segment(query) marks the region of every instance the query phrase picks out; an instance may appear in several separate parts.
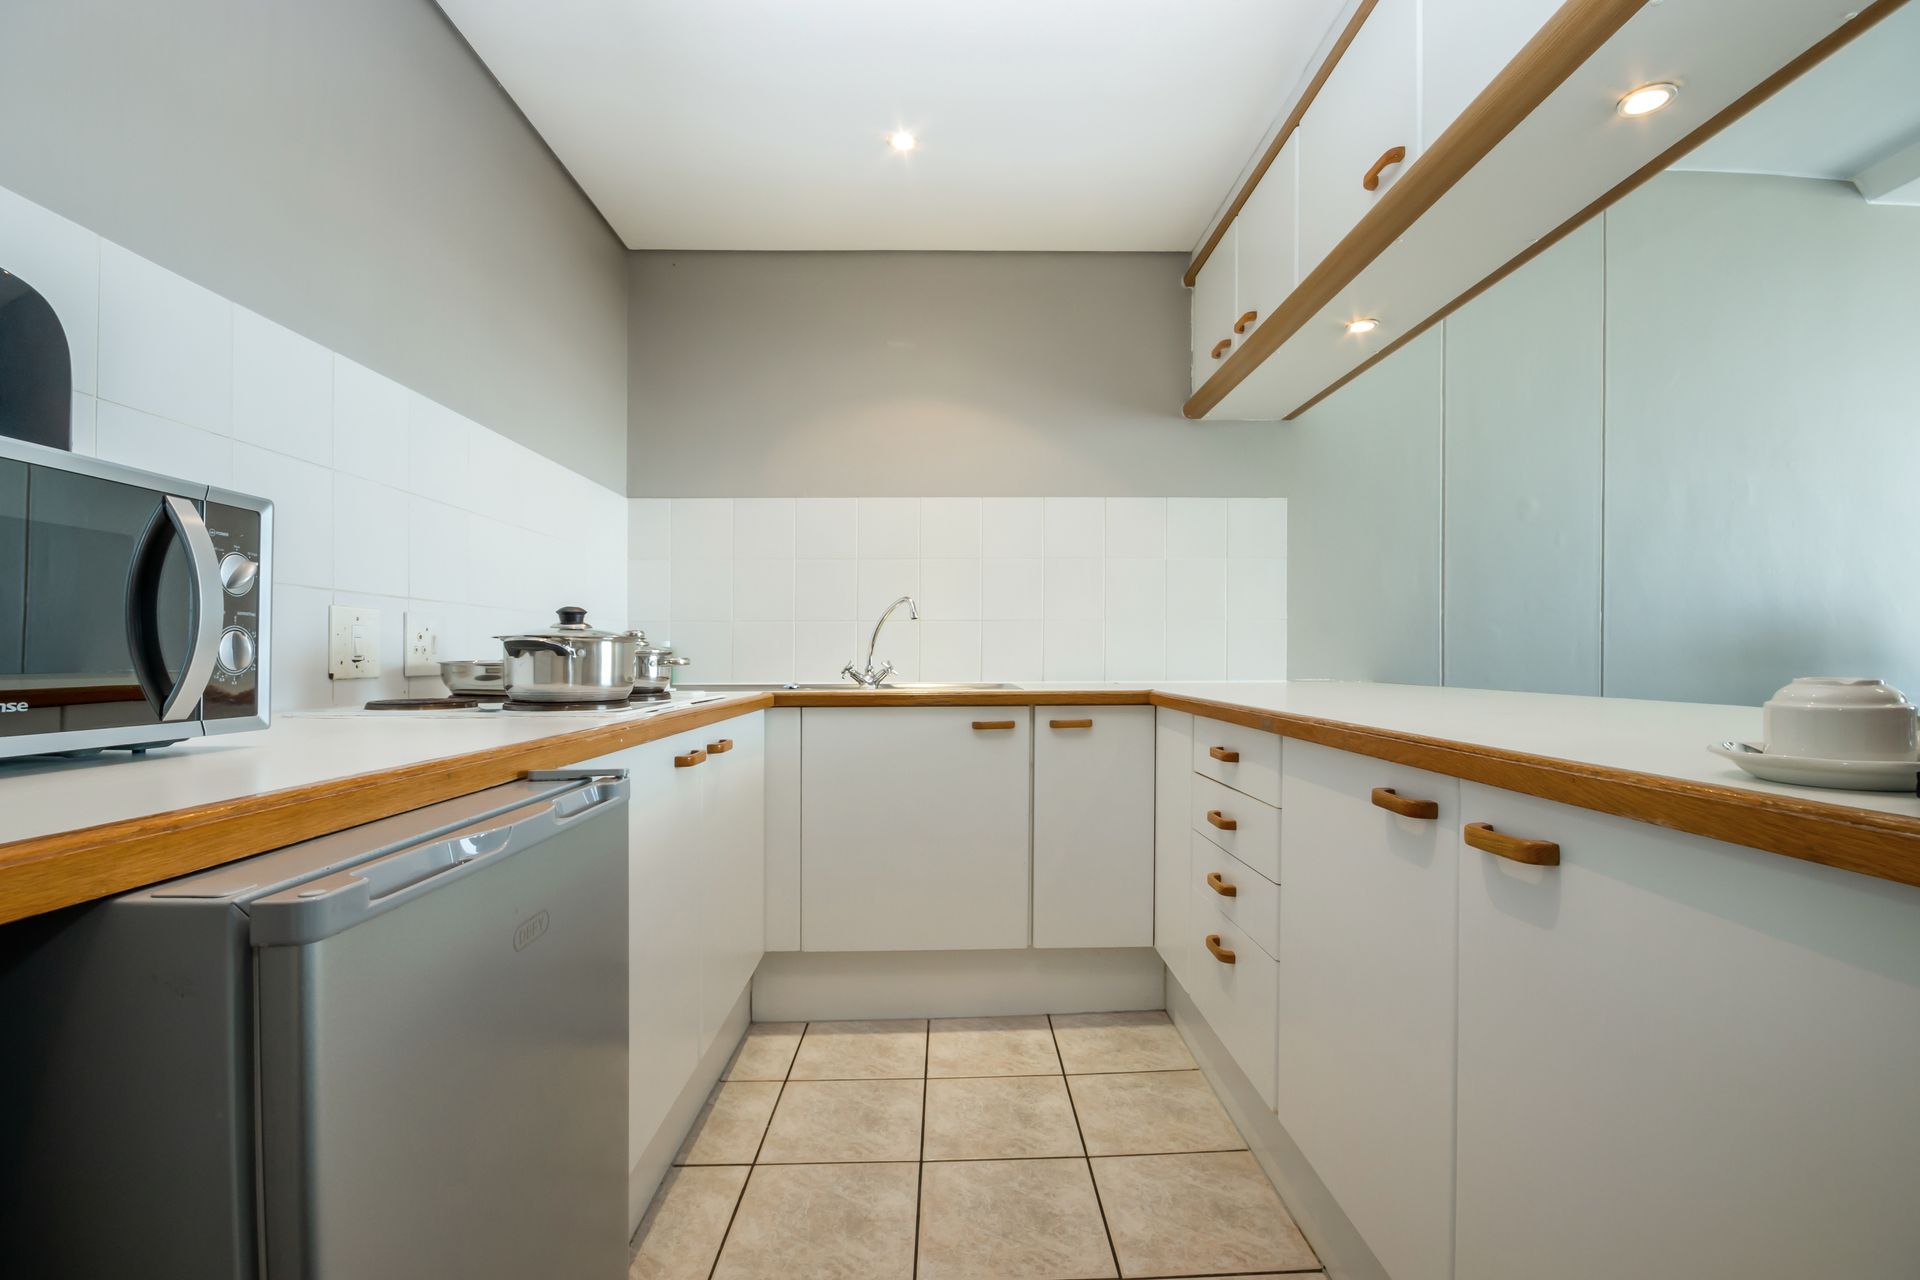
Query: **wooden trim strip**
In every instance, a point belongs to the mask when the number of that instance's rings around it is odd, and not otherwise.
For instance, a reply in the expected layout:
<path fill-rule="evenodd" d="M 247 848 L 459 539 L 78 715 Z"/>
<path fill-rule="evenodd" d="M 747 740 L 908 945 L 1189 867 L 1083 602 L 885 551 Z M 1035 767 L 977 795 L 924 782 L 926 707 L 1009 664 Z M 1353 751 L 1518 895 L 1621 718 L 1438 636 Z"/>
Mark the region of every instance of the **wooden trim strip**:
<path fill-rule="evenodd" d="M 1203 417 L 1356 278 L 1643 7 L 1647 0 L 1568 0 L 1488 86 L 1404 173 L 1263 323 L 1233 351 L 1182 408 L 1189 420 Z"/>
<path fill-rule="evenodd" d="M 1183 276 L 1183 283 L 1190 288 L 1223 237 L 1298 126 L 1317 95 L 1373 10 L 1379 0 L 1362 0 L 1246 180 L 1227 207 L 1205 241 L 1193 256 Z"/>
<path fill-rule="evenodd" d="M 1920 819 L 1798 798 L 1552 758 L 1285 713 L 1255 710 L 1234 704 L 1176 694 L 1155 693 L 1155 705 L 1442 774 L 1506 790 L 1909 885 L 1920 886 Z"/>
<path fill-rule="evenodd" d="M 1908 0 L 1875 0 L 1852 19 L 1776 72 L 1726 108 L 1427 318 L 1412 327 L 1283 417 L 1285 422 L 1296 419 L 1478 297 L 1672 165 L 1690 151 L 1716 135 L 1904 4 Z"/>
<path fill-rule="evenodd" d="M 1149 705 L 1151 694 L 1147 688 L 1082 690 L 932 690 L 894 689 L 864 690 L 852 688 L 827 690 L 779 690 L 772 693 L 774 707 L 961 706 Z"/>

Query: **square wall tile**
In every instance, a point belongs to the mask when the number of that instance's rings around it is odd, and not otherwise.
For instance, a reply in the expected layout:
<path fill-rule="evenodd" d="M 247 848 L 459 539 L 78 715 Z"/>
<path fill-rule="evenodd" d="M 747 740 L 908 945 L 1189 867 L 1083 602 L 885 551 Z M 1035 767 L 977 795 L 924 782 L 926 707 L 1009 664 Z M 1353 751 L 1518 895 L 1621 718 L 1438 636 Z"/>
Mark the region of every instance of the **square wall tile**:
<path fill-rule="evenodd" d="M 981 561 L 976 558 L 922 559 L 920 567 L 920 588 L 916 598 L 923 619 L 976 620 L 981 617 Z"/>
<path fill-rule="evenodd" d="M 1284 618 L 1287 613 L 1286 561 L 1278 558 L 1231 558 L 1227 563 L 1227 615 L 1229 619 L 1267 619 Z"/>
<path fill-rule="evenodd" d="M 927 498 L 921 500 L 921 555 L 926 558 L 947 559 L 978 558 L 981 554 L 981 500 L 977 498 Z"/>
<path fill-rule="evenodd" d="M 929 681 L 975 682 L 982 680 L 982 624 L 976 621 L 948 621 L 928 620 L 919 624 L 921 635 L 920 678 Z"/>
<path fill-rule="evenodd" d="M 847 559 L 803 560 L 794 561 L 794 618 L 805 621 L 850 621 L 856 614 L 857 560 Z"/>
<path fill-rule="evenodd" d="M 719 621 L 683 621 L 676 619 L 671 623 L 669 640 L 677 656 L 687 657 L 691 664 L 674 675 L 675 683 L 691 688 L 699 688 L 708 683 L 732 682 L 732 660 L 733 624 Z"/>
<path fill-rule="evenodd" d="M 1036 558 L 1044 556 L 1045 500 L 1038 498 L 982 498 L 981 503 L 981 556 L 992 558 Z"/>
<path fill-rule="evenodd" d="M 996 559 L 981 561 L 981 618 L 996 620 L 1037 620 L 1045 617 L 1044 561 L 1039 559 Z"/>
<path fill-rule="evenodd" d="M 332 396 L 334 356 L 325 348 L 246 309 L 235 308 L 233 322 L 233 437 L 247 443 L 330 466 L 333 446 Z"/>
<path fill-rule="evenodd" d="M 672 558 L 671 529 L 671 503 L 668 499 L 648 498 L 627 499 L 628 555 L 633 560 L 667 560 Z"/>
<path fill-rule="evenodd" d="M 850 498 L 802 498 L 795 501 L 795 521 L 794 556 L 805 559 L 852 559 L 858 554 L 856 533 L 857 509 L 855 500 Z"/>
<path fill-rule="evenodd" d="M 1167 500 L 1163 498 L 1108 498 L 1106 502 L 1105 522 L 1106 532 L 1105 554 L 1110 557 L 1162 557 L 1166 555 L 1167 519 Z"/>
<path fill-rule="evenodd" d="M 1164 679 L 1166 662 L 1166 630 L 1164 622 L 1157 620 L 1149 622 L 1118 622 L 1110 620 L 1105 627 L 1104 679 L 1113 680 L 1148 681 Z"/>
<path fill-rule="evenodd" d="M 1226 618 L 1227 600 L 1227 560 L 1218 557 L 1198 559 L 1192 558 L 1171 559 L 1167 563 L 1167 615 L 1170 619 L 1217 620 Z"/>
<path fill-rule="evenodd" d="M 1286 674 L 1287 622 L 1279 619 L 1233 619 L 1227 625 L 1228 678 L 1235 680 L 1283 680 Z"/>
<path fill-rule="evenodd" d="M 1097 498 L 1047 498 L 1045 502 L 1044 554 L 1048 557 L 1098 557 L 1105 552 L 1105 500 Z"/>
<path fill-rule="evenodd" d="M 327 588 L 333 584 L 333 471 L 323 466 L 245 444 L 235 443 L 232 448 L 232 489 L 273 500 L 273 574 L 275 587 L 284 582 Z"/>
<path fill-rule="evenodd" d="M 804 682 L 818 682 L 838 679 L 844 666 L 855 659 L 855 625 L 850 621 L 799 621 L 794 624 L 794 680 Z"/>
<path fill-rule="evenodd" d="M 676 624 L 685 621 L 729 621 L 733 620 L 735 562 L 725 558 L 675 558 L 672 562 L 672 618 Z"/>
<path fill-rule="evenodd" d="M 1049 557 L 1045 562 L 1044 597 L 1044 614 L 1048 621 L 1099 621 L 1104 615 L 1104 561 L 1096 557 L 1066 558 Z"/>
<path fill-rule="evenodd" d="M 671 501 L 670 518 L 671 559 L 730 560 L 734 555 L 734 500 L 708 498 L 686 499 L 675 498 Z"/>
<path fill-rule="evenodd" d="M 787 559 L 741 559 L 733 561 L 733 586 L 734 600 L 732 616 L 736 622 L 752 621 L 792 620 L 794 614 L 794 561 Z"/>
<path fill-rule="evenodd" d="M 920 589 L 920 562 L 916 559 L 862 559 L 858 563 L 857 617 L 871 621 L 878 618 L 898 597 L 916 595 Z M 906 616 L 904 609 L 895 617 L 903 620 Z"/>
<path fill-rule="evenodd" d="M 1199 558 L 1224 557 L 1228 552 L 1228 500 L 1221 498 L 1168 498 L 1167 555 L 1171 558 Z"/>
<path fill-rule="evenodd" d="M 982 642 L 981 680 L 1000 682 L 1033 682 L 1044 678 L 1044 622 L 1030 620 L 984 621 L 981 626 Z"/>
<path fill-rule="evenodd" d="M 146 470 L 226 487 L 232 487 L 232 442 L 227 437 L 135 410 L 111 401 L 99 401 L 96 407 L 96 453 L 102 459 Z"/>
<path fill-rule="evenodd" d="M 1104 617 L 1110 622 L 1158 623 L 1167 616 L 1166 561 L 1156 558 L 1122 559 L 1109 558 L 1106 562 Z"/>
<path fill-rule="evenodd" d="M 1043 679 L 1051 681 L 1091 680 L 1096 681 L 1105 679 L 1105 636 L 1103 623 L 1096 621 L 1050 621 L 1045 624 Z"/>
<path fill-rule="evenodd" d="M 491 508 L 498 490 L 492 477 L 479 489 L 471 484 L 473 439 L 479 428 L 459 414 L 422 395 L 409 391 L 406 398 L 407 413 L 405 486 L 409 492 L 474 511 L 476 503 L 487 503 L 481 514 L 494 515 L 509 524 L 504 515 Z"/>
<path fill-rule="evenodd" d="M 1227 623 L 1222 619 L 1191 618 L 1174 615 L 1168 618 L 1166 625 L 1166 662 L 1165 679 L 1178 681 L 1223 680 L 1228 677 L 1227 644 Z"/>
<path fill-rule="evenodd" d="M 71 441 L 70 446 L 72 452 L 85 456 L 95 456 L 97 452 L 97 399 L 89 394 L 74 392 L 73 397 L 73 409 L 70 422 Z"/>
<path fill-rule="evenodd" d="M 630 618 L 650 617 L 663 618 L 671 616 L 671 561 L 664 559 L 636 559 L 629 562 L 627 613 Z"/>
<path fill-rule="evenodd" d="M 43 296 L 60 320 L 68 341 L 74 391 L 92 395 L 97 389 L 97 343 L 99 324 L 101 240 L 93 232 L 0 187 L 0 262 Z"/>
<path fill-rule="evenodd" d="M 794 625 L 787 621 L 736 621 L 733 626 L 732 647 L 732 680 L 759 683 L 782 682 L 794 679 Z"/>
<path fill-rule="evenodd" d="M 331 463 L 334 469 L 367 479 L 390 480 L 403 473 L 408 460 L 408 392 L 403 386 L 337 354 L 334 358 L 331 404 L 333 436 Z"/>
<path fill-rule="evenodd" d="M 332 600 L 330 590 L 275 582 L 272 601 L 271 710 L 276 711 L 330 707 L 332 694 L 328 671 L 327 612 Z"/>
<path fill-rule="evenodd" d="M 333 552 L 333 584 L 342 591 L 403 598 L 408 595 L 409 562 L 402 549 L 408 546 L 409 519 L 407 494 L 388 486 L 351 476 L 336 475 L 334 486 Z"/>
<path fill-rule="evenodd" d="M 899 559 L 919 557 L 921 553 L 920 530 L 920 500 L 915 498 L 863 498 L 857 500 L 857 538 L 858 554 L 861 559 L 876 558 Z"/>
<path fill-rule="evenodd" d="M 795 525 L 795 504 L 792 498 L 747 498 L 734 500 L 734 556 L 742 558 L 787 559 L 794 557 Z"/>
<path fill-rule="evenodd" d="M 219 434 L 229 434 L 232 422 L 233 306 L 223 298 L 112 243 L 100 244 L 99 395 L 102 399 Z"/>
<path fill-rule="evenodd" d="M 415 599 L 464 603 L 469 597 L 467 573 L 471 567 L 471 513 L 427 499 L 416 497 L 409 499 L 408 575 L 410 595 Z"/>
<path fill-rule="evenodd" d="M 1286 525 L 1287 506 L 1284 498 L 1233 498 L 1228 500 L 1228 554 L 1233 557 L 1285 557 L 1287 544 Z"/>

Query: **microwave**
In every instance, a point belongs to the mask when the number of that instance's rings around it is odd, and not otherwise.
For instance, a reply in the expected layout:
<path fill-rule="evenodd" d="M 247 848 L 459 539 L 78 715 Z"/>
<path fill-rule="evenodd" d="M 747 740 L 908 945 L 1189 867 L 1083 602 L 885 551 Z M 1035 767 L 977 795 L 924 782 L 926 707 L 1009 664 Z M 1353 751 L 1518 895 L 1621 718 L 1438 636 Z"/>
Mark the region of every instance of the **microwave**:
<path fill-rule="evenodd" d="M 269 723 L 272 503 L 14 439 L 0 438 L 0 758 L 91 753 L 114 747 L 139 751 L 205 735 L 261 729 Z"/>

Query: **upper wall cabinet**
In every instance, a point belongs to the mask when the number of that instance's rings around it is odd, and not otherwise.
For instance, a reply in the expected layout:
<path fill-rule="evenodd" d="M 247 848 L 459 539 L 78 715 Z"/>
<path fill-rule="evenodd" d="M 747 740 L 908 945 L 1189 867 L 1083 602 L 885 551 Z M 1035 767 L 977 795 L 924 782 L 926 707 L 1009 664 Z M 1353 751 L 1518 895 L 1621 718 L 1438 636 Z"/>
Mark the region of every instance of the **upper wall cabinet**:
<path fill-rule="evenodd" d="M 1705 0 L 1360 0 L 1327 44 L 1328 51 L 1196 252 L 1185 279 L 1193 288 L 1193 391 L 1187 417 L 1265 420 L 1294 417 L 1664 168 L 1903 2 L 1893 0 Z M 1673 102 L 1655 113 L 1628 118 L 1617 107 L 1630 90 L 1659 81 L 1679 86 Z"/>

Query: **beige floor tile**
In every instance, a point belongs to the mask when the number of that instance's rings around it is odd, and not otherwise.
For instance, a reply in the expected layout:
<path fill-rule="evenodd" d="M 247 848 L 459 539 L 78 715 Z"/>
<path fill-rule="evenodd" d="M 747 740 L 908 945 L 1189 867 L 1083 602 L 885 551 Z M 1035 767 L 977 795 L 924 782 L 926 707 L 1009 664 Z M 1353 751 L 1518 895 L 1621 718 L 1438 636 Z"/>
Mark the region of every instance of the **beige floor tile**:
<path fill-rule="evenodd" d="M 929 1080 L 927 1085 L 923 1158 L 927 1160 L 1001 1159 L 1078 1156 L 1084 1154 L 1064 1078 L 1057 1076 L 1015 1076 Z"/>
<path fill-rule="evenodd" d="M 1203 1075 L 1197 1070 L 1069 1076 L 1074 1105 L 1089 1156 L 1242 1150 L 1246 1146 Z"/>
<path fill-rule="evenodd" d="M 1117 1275 L 1086 1164 L 1078 1159 L 929 1163 L 922 1168 L 918 1277 L 922 1280 L 1070 1280 Z"/>
<path fill-rule="evenodd" d="M 1068 1074 L 1193 1069 L 1196 1065 L 1168 1016 L 1160 1011 L 1054 1015 L 1051 1022 L 1065 1069 Z"/>
<path fill-rule="evenodd" d="M 820 1022 L 808 1024 L 789 1077 L 795 1080 L 918 1078 L 925 1076 L 927 1025 L 926 1020 L 886 1020 L 882 1021 Z"/>
<path fill-rule="evenodd" d="M 785 1079 L 807 1024 L 801 1022 L 751 1024 L 722 1077 L 727 1080 L 780 1081 Z"/>
<path fill-rule="evenodd" d="M 918 1166 L 911 1163 L 763 1166 L 754 1168 L 713 1274 L 714 1280 L 909 1280 L 913 1276 Z"/>
<path fill-rule="evenodd" d="M 678 1165 L 752 1164 L 782 1086 L 773 1082 L 723 1082 L 717 1085 L 696 1119 L 673 1162 Z"/>
<path fill-rule="evenodd" d="M 630 1265 L 629 1280 L 706 1280 L 720 1247 L 749 1172 L 746 1167 L 670 1168 L 635 1237 L 636 1250 Z"/>
<path fill-rule="evenodd" d="M 866 1080 L 790 1081 L 785 1086 L 758 1158 L 762 1164 L 802 1164 L 859 1161 L 910 1161 L 919 1159 L 924 1082 L 917 1080 Z"/>
<path fill-rule="evenodd" d="M 1315 1269 L 1319 1264 L 1252 1156 L 1246 1152 L 1094 1158 L 1091 1162 L 1106 1219 L 1125 1276 L 1170 1276 Z"/>
<path fill-rule="evenodd" d="M 1009 1076 L 1059 1074 L 1062 1069 L 1046 1016 L 994 1017 L 935 1019 L 930 1024 L 927 1074 L 931 1077 Z"/>

